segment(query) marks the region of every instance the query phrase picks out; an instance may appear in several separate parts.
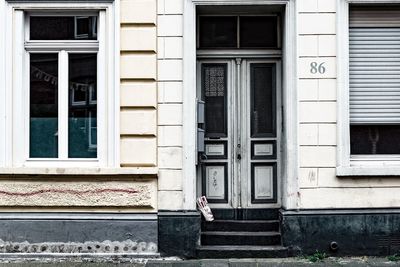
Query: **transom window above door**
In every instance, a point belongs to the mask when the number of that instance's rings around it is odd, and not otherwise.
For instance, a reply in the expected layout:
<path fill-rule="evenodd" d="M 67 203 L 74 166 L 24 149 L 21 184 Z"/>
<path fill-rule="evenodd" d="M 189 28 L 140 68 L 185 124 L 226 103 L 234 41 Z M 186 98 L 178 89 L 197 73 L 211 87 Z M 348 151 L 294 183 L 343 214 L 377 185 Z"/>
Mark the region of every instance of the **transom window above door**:
<path fill-rule="evenodd" d="M 199 15 L 198 32 L 198 48 L 203 49 L 217 48 L 234 49 L 269 49 L 274 48 L 276 49 L 280 47 L 279 34 L 279 15 L 256 15 L 252 16 L 246 15 Z"/>

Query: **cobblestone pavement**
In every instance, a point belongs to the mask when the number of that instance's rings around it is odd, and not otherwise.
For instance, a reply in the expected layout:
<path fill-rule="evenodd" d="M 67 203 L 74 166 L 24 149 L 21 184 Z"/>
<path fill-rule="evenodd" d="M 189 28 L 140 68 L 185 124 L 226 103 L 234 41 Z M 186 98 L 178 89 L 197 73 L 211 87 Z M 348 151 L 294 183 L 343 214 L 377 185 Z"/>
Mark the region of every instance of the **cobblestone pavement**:
<path fill-rule="evenodd" d="M 211 267 L 272 267 L 276 266 L 283 267 L 310 266 L 325 266 L 329 267 L 346 266 L 352 267 L 365 266 L 381 266 L 383 267 L 400 266 L 400 262 L 394 262 L 390 261 L 386 258 L 364 257 L 347 257 L 345 258 L 329 258 L 314 263 L 304 258 L 265 259 L 229 259 L 185 260 L 174 258 L 140 259 L 121 258 L 115 259 L 109 258 L 105 259 L 93 258 L 84 259 L 80 258 L 51 259 L 39 258 L 36 259 L 32 258 L 18 259 L 20 258 L 4 259 L 0 259 L 0 267 L 47 267 L 51 266 L 68 267 L 112 267 L 116 266 L 127 267 Z"/>

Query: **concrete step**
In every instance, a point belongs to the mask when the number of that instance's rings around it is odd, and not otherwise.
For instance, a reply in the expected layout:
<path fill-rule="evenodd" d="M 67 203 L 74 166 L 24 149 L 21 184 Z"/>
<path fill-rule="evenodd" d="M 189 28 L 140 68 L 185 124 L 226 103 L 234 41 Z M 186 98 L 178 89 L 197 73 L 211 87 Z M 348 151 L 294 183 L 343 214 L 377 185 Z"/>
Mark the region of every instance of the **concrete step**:
<path fill-rule="evenodd" d="M 212 222 L 208 222 L 202 221 L 202 231 L 231 231 L 252 232 L 279 231 L 279 220 L 216 220 Z"/>
<path fill-rule="evenodd" d="M 240 232 L 218 231 L 207 231 L 201 233 L 201 245 L 250 245 L 257 246 L 280 245 L 281 243 L 281 237 L 280 233 L 276 231 L 256 232 Z"/>
<path fill-rule="evenodd" d="M 281 258 L 289 256 L 289 252 L 288 248 L 281 246 L 200 246 L 197 250 L 197 257 L 205 259 L 206 258 L 216 258 L 214 259 L 223 258 Z"/>

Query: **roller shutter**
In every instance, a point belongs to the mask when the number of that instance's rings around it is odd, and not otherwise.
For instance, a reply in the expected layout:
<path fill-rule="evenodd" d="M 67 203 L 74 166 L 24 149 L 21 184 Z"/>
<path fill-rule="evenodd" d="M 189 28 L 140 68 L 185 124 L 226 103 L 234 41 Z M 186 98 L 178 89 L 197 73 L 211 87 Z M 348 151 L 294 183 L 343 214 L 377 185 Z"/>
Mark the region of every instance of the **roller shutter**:
<path fill-rule="evenodd" d="M 349 47 L 350 93 L 350 124 L 400 124 L 400 9 L 396 7 L 384 8 L 359 8 L 350 8 Z"/>

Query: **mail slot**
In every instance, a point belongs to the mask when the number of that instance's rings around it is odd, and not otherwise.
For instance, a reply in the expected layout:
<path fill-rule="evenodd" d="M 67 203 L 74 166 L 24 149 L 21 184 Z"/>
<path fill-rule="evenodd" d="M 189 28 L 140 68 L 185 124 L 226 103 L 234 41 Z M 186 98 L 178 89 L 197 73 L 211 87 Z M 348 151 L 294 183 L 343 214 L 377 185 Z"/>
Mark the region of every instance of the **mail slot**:
<path fill-rule="evenodd" d="M 197 105 L 197 122 L 198 124 L 202 124 L 205 123 L 205 102 L 200 100 L 198 100 Z"/>
<path fill-rule="evenodd" d="M 204 141 L 205 135 L 205 131 L 202 129 L 198 128 L 197 131 L 197 152 L 203 153 L 205 150 Z"/>

